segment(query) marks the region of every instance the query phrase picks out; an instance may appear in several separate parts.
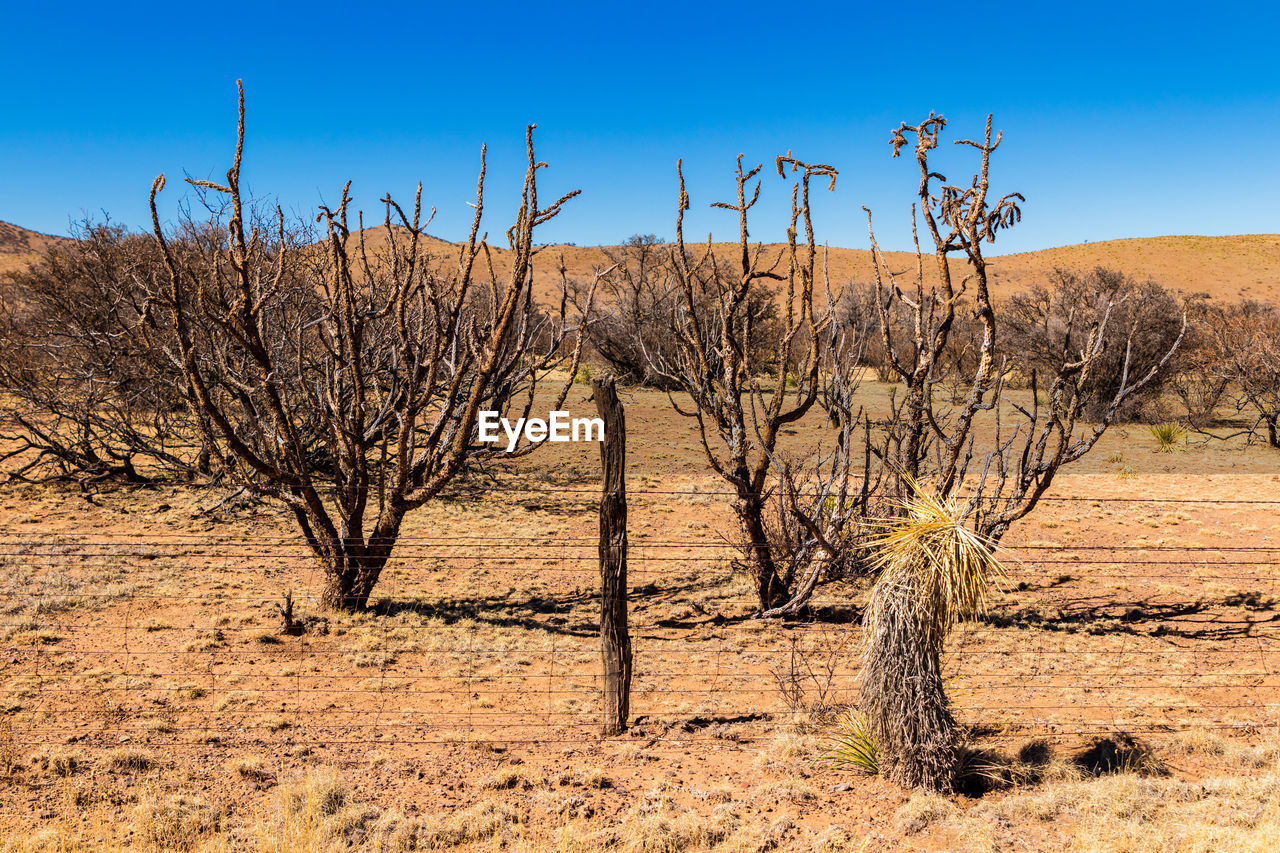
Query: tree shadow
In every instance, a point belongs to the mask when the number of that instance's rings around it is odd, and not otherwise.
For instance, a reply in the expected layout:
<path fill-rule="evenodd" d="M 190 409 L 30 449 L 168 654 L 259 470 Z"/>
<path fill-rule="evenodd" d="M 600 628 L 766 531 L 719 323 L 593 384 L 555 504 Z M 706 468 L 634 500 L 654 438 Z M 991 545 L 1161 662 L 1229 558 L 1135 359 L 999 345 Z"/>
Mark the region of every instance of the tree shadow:
<path fill-rule="evenodd" d="M 498 595 L 443 599 L 424 597 L 381 599 L 370 606 L 370 611 L 380 616 L 395 616 L 407 613 L 440 620 L 449 626 L 464 619 L 495 627 L 514 628 L 585 638 L 599 636 L 594 607 L 598 606 L 599 593 L 596 589 L 561 595 L 552 597 L 534 594 L 524 596 Z M 651 607 L 681 599 L 695 593 L 705 592 L 720 583 L 703 581 L 660 587 L 653 584 L 633 587 L 629 594 L 629 602 L 633 605 L 632 614 L 641 613 Z M 751 616 L 727 617 L 717 613 L 700 620 L 657 620 L 652 623 L 632 626 L 633 638 L 668 640 L 672 637 L 643 633 L 644 629 L 652 627 L 675 628 L 701 628 L 749 620 Z M 592 617 L 584 619 L 584 608 L 590 611 Z"/>
<path fill-rule="evenodd" d="M 1198 640 L 1225 640 L 1253 637 L 1260 627 L 1280 623 L 1280 601 L 1264 592 L 1246 591 L 1215 598 L 1204 598 L 1188 602 L 1111 601 L 1050 607 L 1040 605 L 1027 607 L 995 609 L 974 620 L 1000 629 L 1006 627 L 1098 635 L 1140 635 Z"/>

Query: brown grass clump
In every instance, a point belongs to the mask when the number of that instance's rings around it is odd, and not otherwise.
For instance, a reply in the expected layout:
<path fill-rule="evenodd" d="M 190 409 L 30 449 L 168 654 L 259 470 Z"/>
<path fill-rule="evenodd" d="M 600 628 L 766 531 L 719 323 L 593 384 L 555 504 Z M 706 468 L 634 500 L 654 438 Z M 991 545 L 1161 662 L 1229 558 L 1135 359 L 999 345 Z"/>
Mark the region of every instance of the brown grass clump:
<path fill-rule="evenodd" d="M 655 801 L 646 803 L 632 810 L 616 828 L 595 840 L 603 848 L 616 850 L 620 853 L 674 853 L 685 850 L 712 848 L 724 842 L 740 828 L 741 822 L 728 805 L 716 806 L 709 815 L 703 815 L 694 810 L 678 806 L 664 796 Z"/>
<path fill-rule="evenodd" d="M 154 754 L 140 749 L 123 747 L 112 751 L 102 758 L 102 766 L 106 769 L 117 773 L 128 772 L 145 772 L 159 767 L 162 762 Z"/>
<path fill-rule="evenodd" d="M 136 807 L 135 824 L 138 833 L 145 841 L 163 850 L 193 850 L 216 831 L 221 819 L 220 811 L 207 800 L 184 794 L 177 794 L 160 799 L 146 798 Z"/>
<path fill-rule="evenodd" d="M 902 835 L 917 835 L 933 825 L 947 820 L 958 814 L 957 806 L 944 797 L 933 795 L 916 795 L 897 810 L 894 820 L 895 827 Z"/>
<path fill-rule="evenodd" d="M 942 676 L 941 657 L 947 636 L 957 617 L 986 611 L 988 585 L 1003 574 L 986 543 L 963 523 L 957 506 L 944 504 L 916 487 L 914 496 L 904 504 L 904 516 L 886 523 L 885 531 L 875 543 L 880 571 L 864 619 L 865 645 L 860 707 L 876 737 L 879 768 L 890 781 L 908 787 L 950 792 L 958 769 L 960 736 L 949 705 Z"/>
<path fill-rule="evenodd" d="M 312 815 L 327 817 L 334 815 L 346 805 L 350 794 L 349 786 L 333 772 L 322 770 L 307 773 L 305 777 L 283 785 L 280 792 L 282 811 L 287 816 Z"/>

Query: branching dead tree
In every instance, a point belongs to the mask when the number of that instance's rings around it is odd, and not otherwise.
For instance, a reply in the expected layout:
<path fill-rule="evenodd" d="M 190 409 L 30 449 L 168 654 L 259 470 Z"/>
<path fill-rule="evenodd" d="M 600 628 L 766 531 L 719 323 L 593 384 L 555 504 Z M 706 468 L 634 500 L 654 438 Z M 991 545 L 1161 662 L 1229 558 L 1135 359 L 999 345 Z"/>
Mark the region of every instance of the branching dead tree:
<path fill-rule="evenodd" d="M 769 530 L 772 553 L 796 581 L 788 601 L 763 611 L 760 616 L 770 618 L 802 614 L 820 583 L 869 571 L 868 522 L 889 512 L 879 494 L 885 468 L 875 460 L 872 417 L 853 399 L 865 371 L 861 351 L 866 341 L 866 326 L 858 327 L 856 316 L 846 316 L 845 320 L 832 322 L 820 354 L 820 402 L 835 433 L 835 446 L 826 454 L 817 451 L 806 464 L 786 461 L 781 455 L 770 454 L 777 480 L 772 496 L 776 520 Z M 835 314 L 832 296 L 828 289 L 828 317 Z"/>
<path fill-rule="evenodd" d="M 1188 329 L 1178 353 L 1170 367 L 1167 382 L 1180 403 L 1188 425 L 1194 431 L 1206 430 L 1214 424 L 1221 404 L 1228 399 L 1229 381 L 1221 367 L 1219 355 L 1219 324 L 1222 319 L 1220 309 L 1210 301 L 1207 294 L 1196 294 L 1188 303 Z"/>
<path fill-rule="evenodd" d="M 1260 434 L 1269 447 L 1280 449 L 1280 309 L 1267 303 L 1248 301 L 1240 305 L 1227 308 L 1216 306 L 1211 310 L 1211 321 L 1207 324 L 1211 341 L 1209 348 L 1213 366 L 1213 375 L 1223 383 L 1237 413 L 1246 415 L 1246 428 L 1220 437 L 1228 438 L 1243 434 L 1251 441 Z"/>
<path fill-rule="evenodd" d="M 1085 400 L 1085 414 L 1091 418 L 1101 417 L 1118 391 L 1126 357 L 1131 374 L 1144 375 L 1164 358 L 1183 327 L 1189 313 L 1174 294 L 1151 280 L 1139 281 L 1119 271 L 1099 266 L 1085 272 L 1056 268 L 1049 273 L 1047 282 L 1012 296 L 999 308 L 1004 325 L 1000 343 L 1001 352 L 1012 357 L 1025 376 L 1032 370 L 1051 375 L 1061 365 L 1063 345 L 1069 347 L 1068 334 L 1080 331 L 1083 318 L 1109 307 L 1110 315 L 1103 337 L 1103 345 L 1087 380 L 1080 388 Z M 1162 389 L 1173 373 L 1172 369 L 1158 373 L 1140 389 L 1131 392 L 1117 414 L 1122 419 L 1134 418 L 1144 408 L 1158 408 Z"/>
<path fill-rule="evenodd" d="M 50 246 L 30 269 L 14 275 L 4 290 L 0 316 L 0 398 L 5 402 L 0 424 L 1 461 L 14 460 L 9 476 L 25 480 L 74 479 L 85 481 L 118 480 L 135 483 L 163 476 L 190 478 L 200 465 L 190 411 L 174 388 L 178 374 L 152 345 L 141 322 L 148 284 L 163 266 L 152 241 L 116 225 L 84 223 L 68 241 Z"/>
<path fill-rule="evenodd" d="M 321 605 L 348 610 L 363 608 L 392 552 L 406 515 L 436 497 L 473 462 L 504 452 L 495 445 L 478 443 L 477 418 L 483 409 L 514 418 L 530 412 L 535 393 L 552 369 L 569 364 L 551 408 L 562 407 L 581 355 L 581 337 L 571 341 L 562 298 L 558 317 L 537 310 L 530 291 L 535 229 L 557 215 L 574 191 L 545 206 L 539 201 L 537 176 L 547 165 L 535 159 L 532 124 L 526 131 L 527 169 L 515 223 L 507 232 L 511 274 L 500 282 L 481 225 L 485 201 L 485 155 L 483 150 L 470 233 L 451 263 L 428 255 L 420 184 L 411 211 L 385 196 L 383 223 L 376 232 L 364 230 L 362 213 L 353 215 L 349 182 L 335 206 L 318 208 L 325 240 L 312 247 L 290 246 L 283 214 L 277 208 L 273 232 L 253 227 L 239 181 L 245 138 L 244 97 L 241 87 L 236 150 L 225 183 L 189 180 L 203 194 L 225 238 L 208 252 L 190 258 L 175 252 L 155 205 L 165 177 L 157 177 L 150 196 L 154 235 L 167 271 L 148 308 L 149 316 L 172 324 L 174 342 L 170 351 L 193 409 L 200 413 L 201 441 L 241 485 L 288 508 L 326 574 Z M 535 445 L 523 443 L 514 454 L 528 453 Z"/>
<path fill-rule="evenodd" d="M 907 346 L 882 331 L 888 357 L 904 387 L 901 397 L 894 399 L 878 456 L 888 467 L 886 475 L 895 504 L 911 498 L 910 482 L 926 484 L 938 501 L 962 500 L 963 515 L 987 541 L 998 542 L 1011 524 L 1032 511 L 1062 467 L 1086 455 L 1131 399 L 1151 384 L 1176 352 L 1186 328 L 1186 313 L 1182 314 L 1177 332 L 1135 372 L 1135 351 L 1144 332 L 1122 289 L 1102 292 L 1064 312 L 1035 361 L 998 359 L 996 308 L 992 303 L 982 246 L 1019 221 L 1022 196 L 1013 192 L 989 201 L 990 159 L 1001 143 L 988 115 L 984 139 L 955 141 L 980 153 L 979 167 L 968 186 L 952 185 L 928 163 L 946 123 L 943 117 L 932 114 L 918 126 L 901 125 L 890 138 L 895 157 L 909 146 L 914 152 L 920 179 L 913 215 L 917 265 L 906 286 L 890 268 L 871 231 L 882 330 L 892 326 L 898 304 L 909 307 L 913 319 Z M 967 300 L 981 333 L 962 401 L 953 405 L 938 399 L 935 389 L 948 368 L 944 360 L 960 308 Z M 1005 381 L 1015 366 L 1030 374 L 1028 402 L 1022 403 Z M 930 274 L 918 239 L 921 221 L 930 244 Z M 1107 369 L 1106 395 L 1099 404 L 1097 373 Z"/>
<path fill-rule="evenodd" d="M 884 469 L 884 487 L 898 516 L 878 548 L 896 540 L 909 546 L 884 556 L 866 622 L 868 634 L 860 704 L 881 741 L 884 762 L 902 784 L 949 790 L 960 737 L 949 710 L 939 663 L 947 630 L 957 615 L 980 604 L 990 572 L 988 555 L 1012 524 L 1030 514 L 1062 468 L 1088 453 L 1130 399 L 1151 383 L 1173 356 L 1185 333 L 1186 317 L 1170 346 L 1135 375 L 1131 371 L 1140 324 L 1131 319 L 1116 336 L 1110 323 L 1125 312 L 1124 294 L 1106 295 L 1068 310 L 1037 363 L 1021 365 L 1030 372 L 1029 402 L 1020 402 L 1005 382 L 1014 365 L 997 361 L 997 323 L 982 246 L 1019 220 L 1022 196 L 1014 192 L 989 201 L 989 163 L 1001 140 L 988 117 L 984 139 L 956 142 L 979 152 L 981 165 L 967 186 L 952 185 L 928 163 L 946 123 L 934 113 L 917 126 L 901 125 L 890 138 L 894 156 L 911 146 L 921 175 L 913 219 L 917 261 L 912 278 L 904 283 L 890 268 L 870 231 L 877 272 L 876 289 L 884 351 L 904 390 L 890 399 L 890 414 L 872 452 Z M 967 297 L 981 334 L 962 397 L 935 394 L 935 386 L 961 365 L 944 363 L 958 314 Z M 1113 357 L 1116 375 L 1094 421 L 1086 423 L 1085 414 L 1098 400 L 1096 374 Z M 890 331 L 904 304 L 913 320 L 906 334 L 896 337 Z M 920 247 L 920 222 L 931 245 L 931 259 Z M 1042 387 L 1039 376 L 1047 365 L 1052 376 Z M 904 679 L 909 679 L 910 701 L 903 701 Z"/>
<path fill-rule="evenodd" d="M 647 352 L 654 373 L 689 395 L 692 405 L 687 408 L 671 397 L 672 406 L 679 414 L 696 420 L 704 453 L 715 472 L 733 487 L 736 497 L 734 507 L 743 535 L 746 560 L 754 580 L 761 610 L 785 604 L 793 578 L 788 567 L 780 567 L 772 554 L 765 518 L 773 455 L 781 428 L 802 418 L 818 398 L 820 320 L 815 317 L 813 299 L 817 249 L 810 211 L 810 181 L 824 178 L 833 190 L 837 172 L 828 165 L 804 163 L 789 156 L 777 158 L 776 169 L 783 178 L 789 169 L 802 175 L 793 186 L 787 249 L 772 261 L 765 260 L 763 245 L 751 244 L 748 227 L 749 212 L 759 199 L 761 165 L 744 171 L 741 154 L 736 160 L 736 201 L 713 203 L 712 207 L 736 212 L 740 231 L 732 265 L 726 269 L 714 252 L 710 237 L 701 252 L 690 252 L 684 240 L 684 214 L 690 205 L 680 162 L 676 239 L 669 252 L 671 273 L 679 297 L 672 318 L 678 340 L 673 353 Z M 781 292 L 776 294 L 784 318 L 767 364 L 761 364 L 752 302 L 761 291 L 774 296 L 768 282 L 781 282 Z M 797 236 L 803 226 L 804 244 Z"/>
<path fill-rule="evenodd" d="M 597 291 L 592 295 L 590 282 L 570 282 L 570 292 L 579 311 L 583 313 L 588 295 L 593 296 L 593 309 L 585 332 L 596 354 L 607 363 L 618 380 L 670 391 L 680 387 L 655 369 L 653 365 L 675 362 L 680 341 L 670 318 L 682 306 L 681 291 L 675 282 L 668 247 L 652 235 L 635 235 L 622 246 L 602 250 L 612 272 L 601 280 Z M 774 353 L 781 322 L 773 293 L 757 288 L 749 290 L 745 310 L 754 331 L 749 356 L 756 365 L 769 366 Z M 695 311 L 705 324 L 708 316 L 718 310 L 718 304 L 709 297 L 695 303 Z"/>

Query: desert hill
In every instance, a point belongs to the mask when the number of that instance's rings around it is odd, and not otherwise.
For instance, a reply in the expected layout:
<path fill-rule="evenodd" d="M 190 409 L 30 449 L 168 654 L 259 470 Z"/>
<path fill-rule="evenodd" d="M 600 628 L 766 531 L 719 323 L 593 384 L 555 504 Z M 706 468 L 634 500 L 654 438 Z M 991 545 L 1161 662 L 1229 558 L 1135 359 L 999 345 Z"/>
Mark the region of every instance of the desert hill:
<path fill-rule="evenodd" d="M 4 221 L 0 221 L 0 274 L 18 270 L 24 267 L 36 256 L 46 250 L 49 246 L 66 239 L 30 230 Z"/>
<path fill-rule="evenodd" d="M 1119 269 L 1138 279 L 1150 278 L 1183 294 L 1204 293 L 1227 302 L 1248 298 L 1280 302 L 1280 234 L 1219 236 L 1174 236 L 1122 239 L 990 257 L 995 296 L 1002 297 L 1042 281 L 1055 266 L 1086 270 L 1098 265 Z M 569 278 L 585 278 L 609 263 L 603 247 L 549 245 L 541 248 L 534 261 L 535 291 L 540 299 L 550 300 L 559 292 L 559 264 L 562 256 Z M 43 234 L 0 221 L 0 274 L 21 268 L 50 245 L 66 238 Z M 869 250 L 832 248 L 826 262 L 833 284 L 840 285 L 850 281 L 872 282 L 874 273 Z M 889 252 L 889 262 L 896 272 L 910 273 L 915 257 L 904 252 Z M 500 275 L 509 271 L 509 251 L 493 247 L 494 266 Z M 431 252 L 446 257 L 456 251 L 448 242 L 431 239 Z M 724 243 L 714 245 L 717 256 L 731 263 L 737 245 Z M 779 244 L 765 246 L 765 257 L 774 258 L 785 247 Z M 372 245 L 380 241 L 371 235 Z"/>
<path fill-rule="evenodd" d="M 1248 298 L 1280 302 L 1280 235 L 1242 235 L 1221 237 L 1179 236 L 1125 239 L 1069 246 L 988 258 L 995 295 L 998 299 L 1043 281 L 1053 268 L 1090 269 L 1098 265 L 1118 269 L 1138 279 L 1149 278 L 1186 295 L 1204 292 L 1216 299 L 1232 301 Z M 535 259 L 535 283 L 541 296 L 556 286 L 558 259 L 562 252 L 568 276 L 588 276 L 592 270 L 607 263 L 601 247 L 547 246 Z M 875 280 L 870 250 L 831 248 L 826 266 L 834 286 L 852 281 L 869 282 Z M 886 256 L 893 271 L 910 275 L 915 263 L 914 254 L 890 251 Z M 716 255 L 730 261 L 737 247 L 729 244 L 715 244 Z M 766 257 L 773 258 L 785 246 L 766 246 Z M 503 253 L 495 253 L 495 263 L 501 263 Z"/>

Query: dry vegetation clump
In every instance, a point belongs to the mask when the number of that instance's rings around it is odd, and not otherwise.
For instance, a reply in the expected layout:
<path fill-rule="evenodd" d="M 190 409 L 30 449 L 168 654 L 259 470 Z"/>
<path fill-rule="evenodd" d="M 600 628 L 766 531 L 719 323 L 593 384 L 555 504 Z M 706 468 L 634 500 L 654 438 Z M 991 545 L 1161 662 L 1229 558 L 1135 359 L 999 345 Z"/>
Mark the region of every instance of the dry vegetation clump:
<path fill-rule="evenodd" d="M 187 851 L 198 848 L 202 841 L 212 836 L 218 829 L 222 816 L 218 809 L 206 799 L 188 794 L 173 794 L 156 798 L 146 797 L 135 809 L 134 825 L 145 842 L 163 850 Z"/>
<path fill-rule="evenodd" d="M 957 618 L 986 611 L 989 584 L 1003 576 L 1001 568 L 992 555 L 988 543 L 965 526 L 956 506 L 946 506 L 920 490 L 905 506 L 903 518 L 890 522 L 878 543 L 881 572 L 873 588 L 864 619 L 863 676 L 859 706 L 876 738 L 876 764 L 889 779 L 903 786 L 950 792 L 954 784 L 960 760 L 960 734 L 947 698 L 942 668 L 942 655 L 948 634 Z"/>
<path fill-rule="evenodd" d="M 1274 773 L 1255 778 L 1213 778 L 1197 784 L 1121 773 L 1090 780 L 1049 784 L 1038 789 L 1016 792 L 958 814 L 940 815 L 930 825 L 939 838 L 950 838 L 953 850 L 992 851 L 1033 836 L 1037 848 L 1112 852 L 1141 850 L 1156 853 L 1208 853 L 1223 850 L 1259 852 L 1271 850 L 1280 842 L 1280 778 Z"/>
<path fill-rule="evenodd" d="M 934 794 L 918 794 L 913 797 L 897 811 L 894 817 L 895 828 L 904 835 L 917 835 L 931 826 L 955 817 L 960 812 L 952 801 L 945 797 Z"/>
<path fill-rule="evenodd" d="M 164 759 L 147 750 L 129 747 L 121 747 L 105 754 L 96 764 L 102 768 L 114 773 L 139 772 L 147 772 L 161 767 L 166 763 Z"/>

